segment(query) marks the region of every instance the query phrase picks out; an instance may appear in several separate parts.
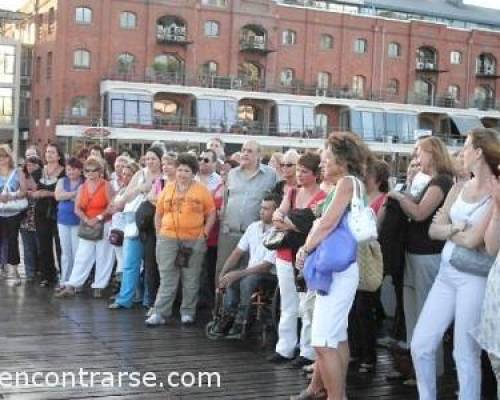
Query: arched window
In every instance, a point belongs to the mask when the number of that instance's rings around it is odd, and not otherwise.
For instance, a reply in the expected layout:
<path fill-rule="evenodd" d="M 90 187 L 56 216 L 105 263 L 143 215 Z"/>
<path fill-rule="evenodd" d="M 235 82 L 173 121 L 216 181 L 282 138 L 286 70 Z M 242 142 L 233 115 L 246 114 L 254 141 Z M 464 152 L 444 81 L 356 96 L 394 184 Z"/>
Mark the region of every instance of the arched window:
<path fill-rule="evenodd" d="M 123 53 L 118 56 L 117 62 L 118 60 L 118 72 L 123 73 L 129 73 L 134 71 L 135 67 L 136 60 L 135 56 L 130 53 Z"/>
<path fill-rule="evenodd" d="M 400 44 L 395 42 L 391 42 L 388 46 L 388 57 L 393 58 L 397 58 L 401 56 L 401 48 Z"/>
<path fill-rule="evenodd" d="M 319 72 L 317 76 L 317 88 L 322 89 L 327 89 L 330 87 L 331 77 L 330 73 L 326 72 Z"/>
<path fill-rule="evenodd" d="M 429 80 L 420 79 L 416 80 L 414 85 L 415 97 L 417 104 L 434 105 L 435 90 L 435 86 L 433 82 Z"/>
<path fill-rule="evenodd" d="M 430 47 L 420 47 L 417 51 L 417 70 L 437 70 L 437 52 L 434 48 Z"/>
<path fill-rule="evenodd" d="M 474 98 L 474 107 L 482 109 L 486 109 L 493 108 L 495 104 L 495 93 L 492 87 L 488 85 L 483 85 L 485 86 L 480 86 L 475 89 Z"/>
<path fill-rule="evenodd" d="M 322 113 L 316 113 L 315 120 L 316 131 L 319 136 L 324 137 L 325 137 L 328 132 L 328 118 L 326 114 Z"/>
<path fill-rule="evenodd" d="M 332 36 L 328 34 L 322 34 L 320 38 L 320 48 L 323 50 L 332 49 L 334 44 L 334 40 Z"/>
<path fill-rule="evenodd" d="M 292 30 L 284 30 L 282 34 L 282 44 L 285 45 L 295 45 L 296 43 L 296 32 Z"/>
<path fill-rule="evenodd" d="M 181 19 L 175 16 L 163 16 L 158 19 L 157 24 L 157 39 L 160 41 L 167 41 L 182 42 L 187 40 L 187 26 L 185 22 Z"/>
<path fill-rule="evenodd" d="M 267 31 L 263 27 L 259 25 L 250 24 L 242 27 L 240 33 L 240 50 L 265 50 L 267 45 Z"/>
<path fill-rule="evenodd" d="M 462 61 L 463 57 L 461 52 L 459 51 L 451 51 L 450 54 L 450 63 L 456 65 L 462 64 Z"/>
<path fill-rule="evenodd" d="M 363 54 L 367 52 L 368 48 L 368 44 L 366 39 L 363 39 L 359 38 L 361 39 L 356 39 L 354 42 L 354 52 L 359 54 Z"/>
<path fill-rule="evenodd" d="M 137 26 L 137 18 L 136 14 L 130 11 L 124 11 L 120 13 L 120 27 L 123 29 L 135 29 Z"/>
<path fill-rule="evenodd" d="M 76 117 L 86 117 L 88 114 L 89 103 L 87 98 L 83 96 L 77 96 L 72 99 L 71 110 L 71 116 Z"/>
<path fill-rule="evenodd" d="M 256 64 L 251 62 L 243 62 L 239 67 L 239 74 L 238 72 L 239 77 L 246 81 L 247 82 L 254 82 L 259 81 L 262 77 L 262 70 L 259 65 Z"/>
<path fill-rule="evenodd" d="M 496 74 L 496 60 L 494 56 L 490 54 L 483 53 L 479 55 L 479 56 L 476 60 L 476 75 L 483 75 L 487 76 Z"/>
<path fill-rule="evenodd" d="M 448 88 L 448 94 L 450 97 L 451 98 L 458 101 L 459 99 L 460 101 L 460 87 L 457 85 L 450 85 Z"/>
<path fill-rule="evenodd" d="M 92 20 L 92 11 L 90 8 L 84 7 L 78 7 L 76 8 L 75 9 L 75 22 L 78 24 L 91 24 Z"/>
<path fill-rule="evenodd" d="M 399 81 L 396 79 L 390 79 L 388 82 L 387 88 L 387 92 L 389 95 L 393 95 L 395 96 L 399 95 Z"/>
<path fill-rule="evenodd" d="M 286 86 L 287 87 L 292 86 L 293 83 L 295 79 L 295 74 L 294 70 L 290 68 L 286 68 L 281 71 L 280 78 L 280 82 L 282 86 Z"/>
<path fill-rule="evenodd" d="M 73 53 L 73 66 L 74 68 L 83 69 L 89 69 L 90 67 L 90 53 L 88 50 L 84 49 L 76 49 Z"/>
<path fill-rule="evenodd" d="M 206 76 L 213 76 L 217 75 L 218 68 L 218 64 L 216 62 L 212 61 L 208 61 L 202 65 L 202 74 Z"/>
<path fill-rule="evenodd" d="M 206 21 L 204 25 L 204 32 L 205 36 L 210 37 L 218 37 L 219 35 L 219 23 L 216 21 Z"/>

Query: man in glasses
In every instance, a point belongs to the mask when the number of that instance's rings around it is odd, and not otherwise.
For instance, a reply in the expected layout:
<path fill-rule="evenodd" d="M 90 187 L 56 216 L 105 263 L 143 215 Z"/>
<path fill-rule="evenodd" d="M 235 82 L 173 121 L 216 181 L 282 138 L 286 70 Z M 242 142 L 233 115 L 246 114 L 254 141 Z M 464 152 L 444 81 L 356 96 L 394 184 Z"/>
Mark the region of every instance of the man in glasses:
<path fill-rule="evenodd" d="M 212 194 L 213 194 L 222 182 L 222 178 L 220 176 L 216 171 L 217 161 L 217 157 L 215 151 L 210 149 L 206 149 L 208 150 L 203 151 L 198 159 L 200 168 L 198 176 L 198 180 L 205 185 Z"/>

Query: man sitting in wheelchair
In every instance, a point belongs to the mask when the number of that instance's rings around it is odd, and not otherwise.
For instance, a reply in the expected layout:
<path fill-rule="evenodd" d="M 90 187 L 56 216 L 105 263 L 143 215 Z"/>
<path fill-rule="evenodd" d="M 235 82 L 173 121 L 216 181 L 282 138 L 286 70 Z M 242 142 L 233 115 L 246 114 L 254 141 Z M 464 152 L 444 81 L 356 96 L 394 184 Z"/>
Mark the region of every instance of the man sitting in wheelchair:
<path fill-rule="evenodd" d="M 274 194 L 268 194 L 261 203 L 260 220 L 249 225 L 237 246 L 226 260 L 220 275 L 218 286 L 219 291 L 225 292 L 222 307 L 222 311 L 216 310 L 215 320 L 208 328 L 207 334 L 212 337 L 224 337 L 232 339 L 242 339 L 245 331 L 245 324 L 248 318 L 252 294 L 259 288 L 271 283 L 275 284 L 276 280 L 275 274 L 271 273 L 275 263 L 275 251 L 271 251 L 265 248 L 262 243 L 266 234 L 272 226 L 272 216 L 279 203 L 279 198 Z M 248 252 L 248 266 L 236 269 L 240 262 Z"/>

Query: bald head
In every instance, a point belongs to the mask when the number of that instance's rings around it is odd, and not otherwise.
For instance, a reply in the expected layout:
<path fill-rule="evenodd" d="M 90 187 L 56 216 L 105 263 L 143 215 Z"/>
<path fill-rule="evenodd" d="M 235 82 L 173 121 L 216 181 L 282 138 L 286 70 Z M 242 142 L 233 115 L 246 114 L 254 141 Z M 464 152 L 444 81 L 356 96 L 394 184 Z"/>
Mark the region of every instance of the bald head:
<path fill-rule="evenodd" d="M 261 146 L 254 140 L 249 140 L 244 143 L 241 149 L 241 155 L 240 164 L 243 169 L 252 169 L 256 168 L 259 162 L 260 157 L 261 153 Z"/>

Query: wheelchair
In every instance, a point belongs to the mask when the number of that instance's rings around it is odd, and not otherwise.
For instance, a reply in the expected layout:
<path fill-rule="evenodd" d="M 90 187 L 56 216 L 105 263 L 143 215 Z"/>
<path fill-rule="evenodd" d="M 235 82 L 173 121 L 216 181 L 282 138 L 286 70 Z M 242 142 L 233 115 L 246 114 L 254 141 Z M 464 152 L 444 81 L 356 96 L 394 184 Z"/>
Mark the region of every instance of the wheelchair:
<path fill-rule="evenodd" d="M 250 307 L 247 314 L 247 318 L 243 323 L 241 339 L 245 339 L 251 337 L 257 337 L 262 347 L 270 347 L 274 346 L 277 340 L 277 336 L 280 313 L 280 294 L 276 279 L 272 282 L 267 282 L 257 288 L 251 296 Z M 225 289 L 217 288 L 214 308 L 212 312 L 212 320 L 208 322 L 205 328 L 205 333 L 208 339 L 212 340 L 225 339 L 229 331 L 233 318 L 224 312 L 224 301 Z M 222 323 L 224 327 L 224 334 L 219 334 L 214 331 L 214 327 Z"/>

